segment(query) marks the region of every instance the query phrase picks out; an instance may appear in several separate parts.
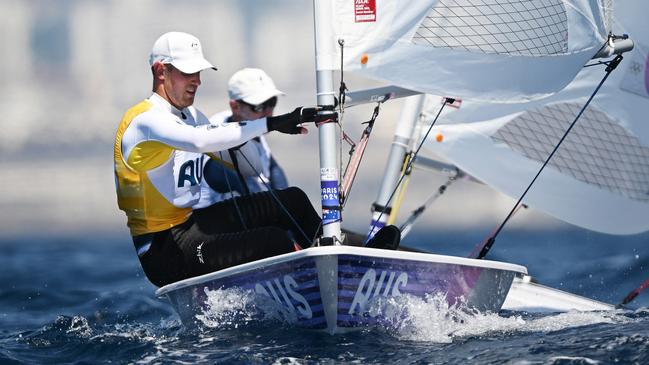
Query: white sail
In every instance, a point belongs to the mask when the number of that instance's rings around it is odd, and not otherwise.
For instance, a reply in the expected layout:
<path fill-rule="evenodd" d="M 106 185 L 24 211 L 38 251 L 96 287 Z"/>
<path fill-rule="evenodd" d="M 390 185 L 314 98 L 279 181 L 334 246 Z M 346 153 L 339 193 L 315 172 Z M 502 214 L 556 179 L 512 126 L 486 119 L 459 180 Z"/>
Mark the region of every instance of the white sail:
<path fill-rule="evenodd" d="M 536 99 L 547 96 L 565 87 L 605 43 L 607 32 L 604 12 L 599 0 L 512 0 L 505 2 L 494 0 L 428 0 L 414 1 L 392 0 L 333 0 L 321 6 L 329 8 L 319 11 L 331 17 L 328 31 L 331 44 L 326 50 L 316 53 L 318 70 L 338 70 L 340 66 L 340 48 L 336 41 L 343 40 L 344 70 L 355 72 L 405 88 L 433 94 L 506 102 Z"/>
<path fill-rule="evenodd" d="M 628 33 L 635 42 L 635 47 L 611 75 L 584 114 L 573 129 L 528 194 L 524 202 L 564 221 L 592 230 L 615 234 L 631 234 L 649 230 L 649 25 L 643 17 L 649 13 L 649 3 L 638 0 L 616 3 L 613 30 L 616 34 Z M 445 123 L 457 123 L 437 126 L 432 135 L 442 134 L 443 142 L 430 141 L 426 144 L 429 150 L 448 159 L 470 174 L 510 196 L 516 198 L 520 196 L 603 76 L 604 66 L 586 67 L 566 89 L 545 100 L 515 104 L 494 104 L 464 101 L 459 109 L 445 115 Z"/>

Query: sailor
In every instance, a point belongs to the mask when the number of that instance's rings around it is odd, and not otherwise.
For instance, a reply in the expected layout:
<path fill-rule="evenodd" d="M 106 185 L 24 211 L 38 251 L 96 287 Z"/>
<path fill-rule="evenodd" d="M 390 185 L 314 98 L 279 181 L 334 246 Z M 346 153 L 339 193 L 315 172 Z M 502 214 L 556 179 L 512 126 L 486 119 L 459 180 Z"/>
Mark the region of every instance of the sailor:
<path fill-rule="evenodd" d="M 321 220 L 304 193 L 298 187 L 278 191 L 272 196 L 266 192 L 225 200 L 201 209 L 191 210 L 200 199 L 205 153 L 230 149 L 273 130 L 288 134 L 297 134 L 307 132 L 300 124 L 314 121 L 316 109 L 296 108 L 293 112 L 275 117 L 263 116 L 255 120 L 219 125 L 210 124 L 206 116 L 193 106 L 194 99 L 201 82 L 201 71 L 215 68 L 204 57 L 199 39 L 187 33 L 171 32 L 162 35 L 154 44 L 149 58 L 153 79 L 153 93 L 148 98 L 129 109 L 124 115 L 117 130 L 114 147 L 114 162 L 118 207 L 126 213 L 128 225 L 144 272 L 152 283 L 158 286 L 243 263 L 292 251 L 296 244 L 308 246 L 321 229 Z"/>

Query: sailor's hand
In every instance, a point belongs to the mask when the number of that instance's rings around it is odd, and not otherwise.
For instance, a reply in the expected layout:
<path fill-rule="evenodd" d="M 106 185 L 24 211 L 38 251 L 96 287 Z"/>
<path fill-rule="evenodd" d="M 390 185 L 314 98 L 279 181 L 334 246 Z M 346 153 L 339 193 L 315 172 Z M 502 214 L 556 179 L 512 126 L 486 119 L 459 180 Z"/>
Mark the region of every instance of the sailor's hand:
<path fill-rule="evenodd" d="M 269 132 L 275 130 L 282 133 L 291 134 L 305 134 L 309 132 L 304 128 L 299 125 L 306 122 L 314 122 L 314 117 L 310 115 L 317 113 L 315 112 L 307 111 L 305 115 L 303 111 L 312 109 L 315 110 L 315 108 L 306 108 L 298 107 L 293 112 L 277 116 L 267 117 L 267 127 Z"/>
<path fill-rule="evenodd" d="M 323 109 L 316 107 L 298 107 L 293 112 L 277 116 L 267 117 L 267 126 L 269 131 L 276 130 L 283 133 L 292 134 L 304 134 L 308 133 L 307 129 L 299 125 L 305 123 L 315 123 L 317 124 L 337 121 L 338 114 L 335 112 L 331 112 L 324 115 L 319 115 L 318 112 Z"/>

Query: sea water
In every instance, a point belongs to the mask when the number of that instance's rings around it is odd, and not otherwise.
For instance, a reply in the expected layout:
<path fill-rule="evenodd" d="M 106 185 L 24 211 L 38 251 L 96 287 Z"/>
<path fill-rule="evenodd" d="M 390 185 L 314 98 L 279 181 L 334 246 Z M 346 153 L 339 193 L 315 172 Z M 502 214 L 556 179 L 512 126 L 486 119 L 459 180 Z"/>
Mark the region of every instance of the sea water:
<path fill-rule="evenodd" d="M 197 319 L 203 324 L 198 329 L 188 330 L 183 327 L 167 301 L 154 296 L 155 287 L 145 279 L 127 235 L 112 237 L 89 235 L 84 237 L 7 239 L 0 243 L 3 252 L 0 259 L 0 364 L 73 364 L 133 363 L 140 364 L 193 363 L 258 364 L 401 363 L 432 364 L 648 364 L 649 358 L 649 293 L 642 293 L 630 308 L 606 312 L 535 314 L 515 312 L 481 313 L 461 305 L 449 306 L 442 296 L 432 295 L 426 298 L 400 297 L 373 304 L 370 310 L 397 313 L 393 322 L 382 327 L 360 330 L 333 336 L 323 332 L 292 327 L 292 319 L 267 303 L 258 302 L 250 293 L 234 289 L 210 292 L 208 309 Z M 615 304 L 649 276 L 649 234 L 624 237 L 601 235 L 574 230 L 557 231 L 515 231 L 501 235 L 488 258 L 523 264 L 543 284 Z M 404 244 L 445 254 L 466 255 L 473 247 L 466 242 L 479 242 L 480 236 L 465 232 L 436 232 L 426 236 L 410 236 Z"/>

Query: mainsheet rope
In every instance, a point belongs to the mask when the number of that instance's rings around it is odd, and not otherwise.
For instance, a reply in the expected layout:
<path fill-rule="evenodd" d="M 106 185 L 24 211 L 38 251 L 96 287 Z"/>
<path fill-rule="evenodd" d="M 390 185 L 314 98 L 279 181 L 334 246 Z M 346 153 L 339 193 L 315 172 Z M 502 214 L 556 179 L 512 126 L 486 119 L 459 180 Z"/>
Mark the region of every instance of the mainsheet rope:
<path fill-rule="evenodd" d="M 452 176 L 450 176 L 444 184 L 440 185 L 436 192 L 434 194 L 427 198 L 425 202 L 414 210 L 412 212 L 410 216 L 404 222 L 400 227 L 401 234 L 402 238 L 406 236 L 411 230 L 413 225 L 420 217 L 429 206 L 446 192 L 447 188 L 454 182 L 455 182 L 459 174 L 459 170 L 456 170 L 456 173 Z"/>
<path fill-rule="evenodd" d="M 274 192 L 272 188 L 262 177 L 261 173 L 255 169 L 255 168 L 249 160 L 242 151 L 239 151 L 246 162 L 250 167 L 257 175 L 273 199 L 290 220 L 292 224 L 296 227 L 300 234 L 309 242 L 313 242 L 316 237 L 311 238 L 305 233 L 297 222 L 288 210 L 282 203 Z M 319 230 L 320 226 L 316 230 L 316 235 Z M 245 180 L 243 183 L 245 184 Z"/>
<path fill-rule="evenodd" d="M 226 171 L 224 171 L 224 175 L 229 191 L 230 189 L 231 199 L 232 199 L 240 221 L 245 231 L 248 229 L 239 206 L 237 202 L 236 197 L 234 194 L 234 190 L 232 187 L 230 180 Z M 234 153 L 230 150 L 228 150 L 229 153 L 238 176 L 241 181 L 241 184 L 245 186 L 246 183 L 241 174 L 238 167 L 238 163 L 236 161 L 236 157 Z M 222 151 L 219 151 L 220 160 L 224 160 L 223 158 Z M 249 195 L 249 191 L 246 186 L 245 190 Z M 240 151 L 242 155 L 244 154 Z"/>

